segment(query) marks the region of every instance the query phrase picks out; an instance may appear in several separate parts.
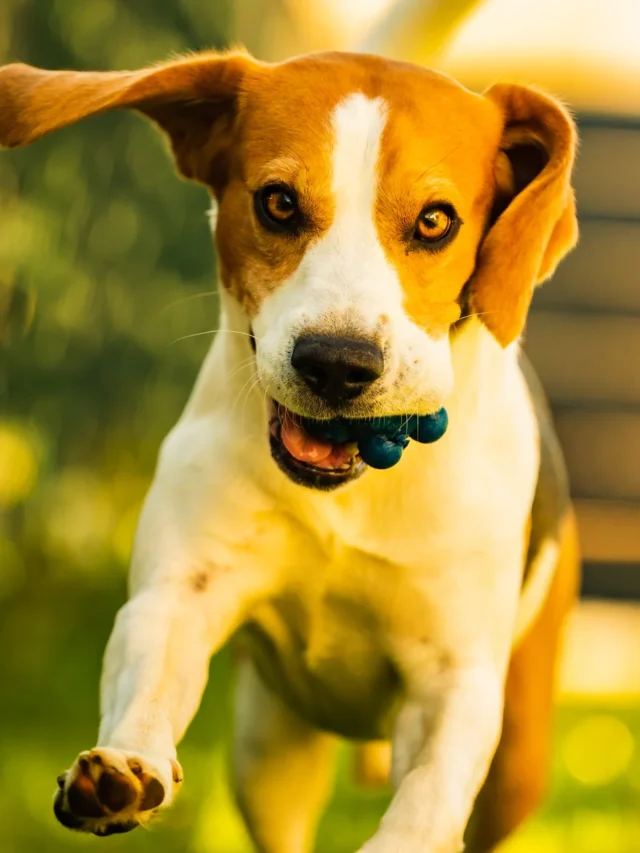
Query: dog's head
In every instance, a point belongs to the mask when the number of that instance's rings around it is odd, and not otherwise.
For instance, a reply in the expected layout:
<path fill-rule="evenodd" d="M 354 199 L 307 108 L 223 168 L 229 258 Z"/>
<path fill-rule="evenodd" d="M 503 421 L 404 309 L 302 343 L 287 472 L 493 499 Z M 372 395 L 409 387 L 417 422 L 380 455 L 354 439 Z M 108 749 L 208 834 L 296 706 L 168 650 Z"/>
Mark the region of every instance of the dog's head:
<path fill-rule="evenodd" d="M 307 56 L 276 65 L 261 64 L 243 53 L 202 54 L 141 71 L 105 73 L 48 72 L 17 64 L 0 69 L 0 144 L 20 146 L 86 116 L 126 106 L 150 116 L 168 135 L 181 173 L 210 187 L 217 207 L 216 236 L 223 287 L 242 307 L 255 339 L 258 374 L 265 390 L 278 402 L 280 412 L 324 418 L 338 414 L 353 417 L 433 412 L 443 405 L 452 388 L 451 329 L 466 315 L 475 313 L 503 347 L 521 334 L 534 286 L 549 276 L 576 239 L 575 209 L 570 181 L 576 141 L 573 123 L 565 110 L 551 98 L 519 85 L 496 85 L 480 97 L 438 73 L 370 56 L 332 53 Z M 318 460 L 285 416 L 293 459 L 277 458 L 303 482 L 305 468 L 317 469 L 312 480 L 317 485 L 338 484 L 357 472 L 353 457 L 335 452 Z"/>

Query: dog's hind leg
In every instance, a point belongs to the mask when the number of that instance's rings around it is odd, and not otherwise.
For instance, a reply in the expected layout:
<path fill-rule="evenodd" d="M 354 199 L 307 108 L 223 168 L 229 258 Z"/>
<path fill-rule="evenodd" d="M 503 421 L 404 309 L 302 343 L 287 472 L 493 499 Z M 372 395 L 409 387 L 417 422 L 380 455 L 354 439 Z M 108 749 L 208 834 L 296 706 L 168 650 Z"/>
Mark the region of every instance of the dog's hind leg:
<path fill-rule="evenodd" d="M 236 798 L 252 840 L 260 853 L 307 853 L 312 847 L 316 826 L 330 791 L 333 778 L 336 738 L 312 727 L 291 711 L 263 682 L 249 659 L 243 659 L 239 666 L 236 700 L 236 717 L 233 772 Z"/>
<path fill-rule="evenodd" d="M 391 744 L 387 741 L 370 741 L 359 743 L 354 749 L 354 773 L 356 782 L 363 787 L 376 788 L 390 785 L 391 757 Z"/>
<path fill-rule="evenodd" d="M 554 580 L 542 609 L 514 653 L 510 665 L 506 687 L 506 698 L 502 736 L 487 779 L 478 797 L 467 835 L 467 853 L 489 853 L 522 823 L 540 803 L 545 793 L 552 735 L 554 685 L 556 666 L 565 617 L 574 600 L 578 582 L 579 562 L 575 521 L 571 510 L 564 520 L 560 540 L 561 551 Z"/>

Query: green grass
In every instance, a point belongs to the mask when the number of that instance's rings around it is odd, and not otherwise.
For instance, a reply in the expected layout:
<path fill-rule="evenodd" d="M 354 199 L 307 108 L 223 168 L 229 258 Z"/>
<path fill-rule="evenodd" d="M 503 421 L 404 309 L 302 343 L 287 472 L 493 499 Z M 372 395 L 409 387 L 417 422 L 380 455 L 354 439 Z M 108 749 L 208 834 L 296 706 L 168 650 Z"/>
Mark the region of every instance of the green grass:
<path fill-rule="evenodd" d="M 0 848 L 3 853 L 59 853 L 103 845 L 114 851 L 161 851 L 165 853 L 243 853 L 250 850 L 225 786 L 225 745 L 228 741 L 231 712 L 229 689 L 231 674 L 230 656 L 225 652 L 213 661 L 211 679 L 200 710 L 182 746 L 180 756 L 185 769 L 185 787 L 176 807 L 150 830 L 102 841 L 72 834 L 57 825 L 50 810 L 56 776 L 80 750 L 94 743 L 97 714 L 97 683 L 102 651 L 116 607 L 123 595 L 121 574 L 114 575 L 111 585 L 78 584 L 52 573 L 13 597 L 12 606 L 5 609 L 0 624 L 0 646 L 5 649 L 0 674 L 4 690 L 0 721 Z M 552 786 L 546 807 L 508 846 L 508 853 L 637 853 L 640 849 L 640 708 L 604 700 L 561 707 L 558 714 Z M 334 797 L 320 827 L 317 850 L 323 853 L 352 853 L 374 829 L 388 799 L 388 793 L 357 790 L 350 779 L 348 756 L 343 753 Z"/>

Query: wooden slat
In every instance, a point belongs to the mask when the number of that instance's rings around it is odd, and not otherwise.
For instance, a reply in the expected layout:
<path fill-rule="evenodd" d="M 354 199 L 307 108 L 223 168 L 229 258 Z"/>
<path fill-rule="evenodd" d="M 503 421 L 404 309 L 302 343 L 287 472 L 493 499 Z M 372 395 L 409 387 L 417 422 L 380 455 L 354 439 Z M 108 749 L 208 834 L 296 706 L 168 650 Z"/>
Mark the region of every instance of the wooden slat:
<path fill-rule="evenodd" d="M 640 222 L 591 221 L 581 222 L 581 236 L 579 246 L 562 263 L 553 279 L 537 290 L 534 300 L 533 309 L 555 305 L 604 310 L 610 313 L 615 311 L 640 313 Z"/>
<path fill-rule="evenodd" d="M 640 401 L 640 317 L 574 315 L 567 312 L 540 310 L 530 316 L 526 335 L 525 348 L 553 402 L 606 402 L 614 404 L 637 405 Z"/>
<path fill-rule="evenodd" d="M 616 216 L 640 216 L 640 169 L 636 168 L 640 157 L 640 130 L 632 129 L 587 127 L 583 129 L 580 151 L 575 176 L 575 184 L 579 208 L 582 213 Z"/>
<path fill-rule="evenodd" d="M 556 413 L 556 426 L 565 454 L 573 493 L 578 497 L 607 499 L 640 500 L 640 414 L 604 412 L 588 412 L 577 410 Z"/>
<path fill-rule="evenodd" d="M 582 141 L 575 182 L 581 221 L 581 240 L 577 250 L 564 261 L 555 277 L 536 293 L 525 345 L 554 405 L 556 422 L 569 470 L 585 564 L 584 590 L 588 595 L 637 596 L 640 590 L 640 171 L 635 167 L 640 157 L 640 129 L 636 127 L 605 127 L 587 121 L 581 128 Z"/>
<path fill-rule="evenodd" d="M 640 563 L 622 562 L 624 563 L 583 562 L 582 575 L 581 594 L 583 598 L 630 600 L 640 600 Z"/>
<path fill-rule="evenodd" d="M 640 564 L 640 504 L 630 504 L 614 501 L 576 500 L 575 505 L 580 535 L 582 555 L 585 561 L 600 563 L 631 563 Z"/>

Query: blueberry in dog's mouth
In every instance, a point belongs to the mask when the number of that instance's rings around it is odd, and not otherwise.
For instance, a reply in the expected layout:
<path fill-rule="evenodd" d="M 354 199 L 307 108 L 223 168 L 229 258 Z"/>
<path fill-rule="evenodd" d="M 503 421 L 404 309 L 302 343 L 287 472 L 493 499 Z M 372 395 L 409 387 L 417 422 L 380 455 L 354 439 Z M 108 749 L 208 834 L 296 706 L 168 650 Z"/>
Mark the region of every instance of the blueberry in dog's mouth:
<path fill-rule="evenodd" d="M 278 463 L 294 480 L 318 488 L 331 488 L 357 476 L 367 465 L 379 469 L 387 469 L 398 464 L 410 439 L 426 444 L 433 443 L 443 436 L 448 426 L 446 409 L 425 415 L 386 416 L 363 419 L 336 418 L 324 420 L 316 420 L 293 414 L 282 405 L 271 401 L 270 434 L 272 454 Z"/>
<path fill-rule="evenodd" d="M 328 440 L 313 436 L 305 428 L 304 419 L 291 412 L 279 403 L 272 401 L 269 421 L 270 443 L 272 456 L 289 477 L 300 484 L 315 488 L 329 490 L 356 478 L 362 474 L 366 467 L 361 457 L 356 442 Z"/>

